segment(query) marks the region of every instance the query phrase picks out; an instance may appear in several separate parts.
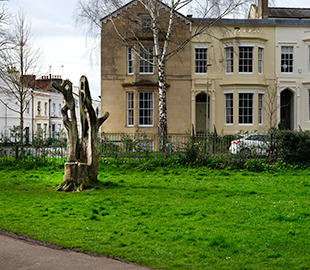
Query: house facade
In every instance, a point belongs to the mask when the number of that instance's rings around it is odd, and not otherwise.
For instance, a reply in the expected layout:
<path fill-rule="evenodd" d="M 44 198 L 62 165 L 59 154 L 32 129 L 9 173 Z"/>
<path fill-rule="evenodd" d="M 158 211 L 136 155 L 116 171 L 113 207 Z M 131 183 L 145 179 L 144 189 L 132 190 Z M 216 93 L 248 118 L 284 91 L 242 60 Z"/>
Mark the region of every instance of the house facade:
<path fill-rule="evenodd" d="M 278 8 L 268 7 L 268 0 L 260 0 L 257 5 L 251 5 L 248 19 L 221 19 L 205 33 L 192 40 L 178 55 L 167 62 L 166 72 L 167 78 L 167 112 L 169 133 L 176 133 L 194 130 L 197 134 L 215 130 L 226 134 L 232 134 L 240 131 L 267 132 L 270 127 L 282 126 L 286 129 L 297 130 L 295 129 L 310 130 L 310 9 Z M 106 38 L 106 33 L 112 34 L 113 28 L 108 16 L 102 20 L 102 54 L 101 83 L 102 110 L 110 112 L 110 117 L 101 130 L 108 132 L 132 132 L 138 128 L 150 133 L 156 132 L 158 123 L 158 80 L 156 71 L 134 53 L 131 46 L 140 46 L 140 44 L 127 43 L 127 47 L 116 42 L 108 41 L 114 46 L 111 51 Z M 183 18 L 179 20 L 178 34 L 184 37 L 192 34 L 201 23 L 209 23 L 198 18 Z M 134 1 L 112 14 L 114 26 L 118 21 L 118 17 L 123 12 L 135 13 L 137 17 L 146 15 L 145 11 Z M 145 44 L 151 48 L 153 44 L 152 32 L 146 33 L 141 19 L 136 35 L 140 37 L 145 36 Z"/>
<path fill-rule="evenodd" d="M 138 22 L 134 25 L 130 26 L 132 30 L 129 34 L 123 28 L 123 33 L 129 41 L 128 46 L 124 46 L 121 42 L 113 29 L 113 25 L 109 16 L 102 19 L 101 62 L 101 97 L 102 111 L 109 111 L 110 117 L 101 128 L 101 131 L 116 132 L 126 132 L 131 133 L 135 132 L 138 128 L 149 133 L 158 133 L 158 71 L 156 67 L 150 63 L 155 62 L 154 51 L 153 35 L 147 22 L 149 18 L 141 5 L 137 1 L 133 1 L 119 10 L 114 14 L 117 18 L 113 20 L 114 24 L 122 24 L 121 18 L 118 20 L 117 14 L 129 12 Z M 191 120 L 190 116 L 191 106 L 191 54 L 190 45 L 181 50 L 179 54 L 171 58 L 166 64 L 165 74 L 166 76 L 166 104 L 167 112 L 168 132 L 173 133 L 179 133 L 187 131 L 191 128 Z M 172 52 L 179 40 L 183 40 L 190 36 L 191 22 L 186 17 L 180 15 L 175 17 L 175 22 L 178 26 L 171 37 L 171 41 L 168 50 Z M 144 57 L 144 59 L 140 59 L 135 52 L 140 52 Z M 162 39 L 159 38 L 162 47 Z M 133 33 L 133 37 L 129 35 Z M 139 40 L 135 39 L 139 36 Z"/>
<path fill-rule="evenodd" d="M 259 19 L 263 21 L 268 21 L 273 23 L 275 28 L 275 71 L 277 83 L 277 103 L 276 107 L 277 113 L 277 123 L 281 123 L 283 128 L 293 130 L 310 130 L 310 8 L 282 8 L 268 7 L 268 1 L 264 0 L 260 0 L 258 6 L 252 5 L 249 15 L 249 19 Z"/>
<path fill-rule="evenodd" d="M 199 36 L 191 42 L 192 57 L 191 70 L 192 85 L 191 94 L 191 119 L 196 132 L 200 132 L 217 130 L 227 134 L 233 134 L 242 130 L 264 132 L 270 127 L 270 121 L 263 107 L 264 103 L 268 103 L 268 84 L 272 84 L 275 79 L 274 73 L 275 65 L 274 52 L 275 48 L 274 35 L 274 26 L 260 21 L 238 20 L 223 19 L 216 24 L 212 29 L 212 38 L 208 35 Z M 203 63 L 199 60 L 199 56 L 202 50 L 207 56 Z M 199 23 L 200 19 L 194 19 L 193 31 Z M 203 70 L 199 69 L 199 65 L 206 65 L 208 63 L 208 69 Z"/>

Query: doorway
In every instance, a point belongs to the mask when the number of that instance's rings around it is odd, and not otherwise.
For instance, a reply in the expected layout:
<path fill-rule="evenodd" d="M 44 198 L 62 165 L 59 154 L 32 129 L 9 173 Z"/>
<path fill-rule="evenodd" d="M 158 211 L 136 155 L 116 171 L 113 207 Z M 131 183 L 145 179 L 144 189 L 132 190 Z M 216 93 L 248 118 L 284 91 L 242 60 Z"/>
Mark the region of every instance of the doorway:
<path fill-rule="evenodd" d="M 294 121 L 293 123 L 294 115 L 294 96 L 292 92 L 288 89 L 285 89 L 285 90 L 281 92 L 280 99 L 280 118 L 281 124 L 284 128 L 286 130 L 293 130 L 294 128 Z"/>
<path fill-rule="evenodd" d="M 207 113 L 206 108 L 207 108 L 207 95 L 203 93 L 196 95 L 196 132 L 199 133 L 205 133 L 208 129 L 209 131 L 210 115 L 210 102 L 209 102 L 208 103 L 208 122 L 207 119 Z M 210 101 L 210 99 L 208 100 L 208 101 Z"/>

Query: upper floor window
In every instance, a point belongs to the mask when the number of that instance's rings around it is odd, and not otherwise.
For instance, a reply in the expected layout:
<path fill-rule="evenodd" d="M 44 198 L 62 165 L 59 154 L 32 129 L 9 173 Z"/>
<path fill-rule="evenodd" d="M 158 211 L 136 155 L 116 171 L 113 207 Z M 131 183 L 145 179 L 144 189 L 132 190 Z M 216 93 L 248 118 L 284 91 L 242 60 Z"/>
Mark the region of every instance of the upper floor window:
<path fill-rule="evenodd" d="M 265 49 L 261 46 L 259 46 L 258 49 L 258 73 L 261 74 L 263 73 L 263 49 Z"/>
<path fill-rule="evenodd" d="M 138 102 L 139 106 L 139 126 L 153 126 L 153 117 L 154 105 L 153 107 L 154 101 L 154 97 L 153 92 L 139 92 L 139 98 Z"/>
<path fill-rule="evenodd" d="M 233 53 L 233 47 L 231 46 L 225 48 L 225 69 L 226 73 L 233 73 L 233 60 L 234 62 Z"/>
<path fill-rule="evenodd" d="M 140 46 L 139 48 L 141 56 L 143 59 L 140 58 L 139 61 L 139 73 L 142 74 L 153 74 L 154 70 L 153 61 L 154 63 L 154 50 L 153 46 Z"/>
<path fill-rule="evenodd" d="M 141 30 L 144 32 L 148 32 L 152 30 L 152 21 L 150 17 L 146 16 L 142 17 L 141 18 Z"/>
<path fill-rule="evenodd" d="M 281 72 L 284 73 L 293 73 L 293 46 L 282 46 L 281 49 Z"/>
<path fill-rule="evenodd" d="M 29 114 L 30 112 L 30 107 L 28 103 L 26 110 L 26 113 Z"/>
<path fill-rule="evenodd" d="M 308 46 L 308 59 L 309 71 L 310 73 L 310 46 Z"/>
<path fill-rule="evenodd" d="M 134 53 L 132 48 L 127 48 L 127 74 L 130 75 L 134 73 Z"/>
<path fill-rule="evenodd" d="M 253 124 L 253 95 L 254 95 L 250 90 L 249 92 L 245 91 L 239 91 L 239 124 Z"/>
<path fill-rule="evenodd" d="M 253 46 L 250 46 L 246 45 L 244 46 L 239 46 L 239 72 L 242 73 L 253 73 Z"/>
<path fill-rule="evenodd" d="M 37 115 L 40 116 L 41 114 L 41 103 L 42 102 L 38 101 L 37 106 Z"/>
<path fill-rule="evenodd" d="M 58 113 L 60 117 L 61 115 L 61 104 L 59 104 L 59 110 Z"/>
<path fill-rule="evenodd" d="M 52 105 L 52 116 L 54 116 L 56 111 L 56 105 L 54 102 Z"/>
<path fill-rule="evenodd" d="M 208 47 L 206 46 L 195 46 L 195 73 L 198 74 L 206 74 L 207 72 L 207 66 L 208 62 L 207 61 L 207 57 Z"/>
<path fill-rule="evenodd" d="M 48 105 L 46 101 L 44 104 L 44 115 L 47 116 L 47 107 Z"/>

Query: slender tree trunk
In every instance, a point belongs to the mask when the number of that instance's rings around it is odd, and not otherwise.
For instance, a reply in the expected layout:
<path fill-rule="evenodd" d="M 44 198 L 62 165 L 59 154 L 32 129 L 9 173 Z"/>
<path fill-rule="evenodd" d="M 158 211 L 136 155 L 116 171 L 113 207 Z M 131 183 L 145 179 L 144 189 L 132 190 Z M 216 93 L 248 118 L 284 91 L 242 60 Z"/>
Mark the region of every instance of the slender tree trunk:
<path fill-rule="evenodd" d="M 158 106 L 159 110 L 159 121 L 158 126 L 159 138 L 159 143 L 160 151 L 164 151 L 167 139 L 167 118 L 166 97 L 166 84 L 165 67 L 165 63 L 163 62 L 159 64 L 159 98 L 158 96 L 159 102 Z"/>

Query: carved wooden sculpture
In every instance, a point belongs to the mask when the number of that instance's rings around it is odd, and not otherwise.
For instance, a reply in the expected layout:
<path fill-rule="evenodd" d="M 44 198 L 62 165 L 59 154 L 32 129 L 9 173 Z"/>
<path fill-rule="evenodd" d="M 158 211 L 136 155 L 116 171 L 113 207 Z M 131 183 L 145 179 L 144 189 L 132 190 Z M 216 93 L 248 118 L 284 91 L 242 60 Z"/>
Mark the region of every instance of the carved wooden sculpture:
<path fill-rule="evenodd" d="M 65 164 L 65 172 L 63 181 L 59 190 L 63 190 L 67 191 L 71 190 L 75 190 L 79 191 L 92 186 L 97 182 L 99 160 L 98 135 L 99 128 L 108 117 L 110 113 L 106 112 L 104 116 L 97 118 L 96 114 L 92 106 L 92 101 L 90 93 L 88 81 L 86 77 L 82 76 L 80 80 L 79 93 L 79 99 L 81 118 L 82 136 L 81 141 L 79 144 L 77 124 L 75 109 L 75 104 L 72 92 L 72 83 L 66 79 L 61 86 L 53 83 L 53 87 L 62 92 L 65 100 L 65 104 L 61 111 L 62 113 L 64 125 L 67 130 L 68 135 L 67 150 L 67 161 Z"/>

